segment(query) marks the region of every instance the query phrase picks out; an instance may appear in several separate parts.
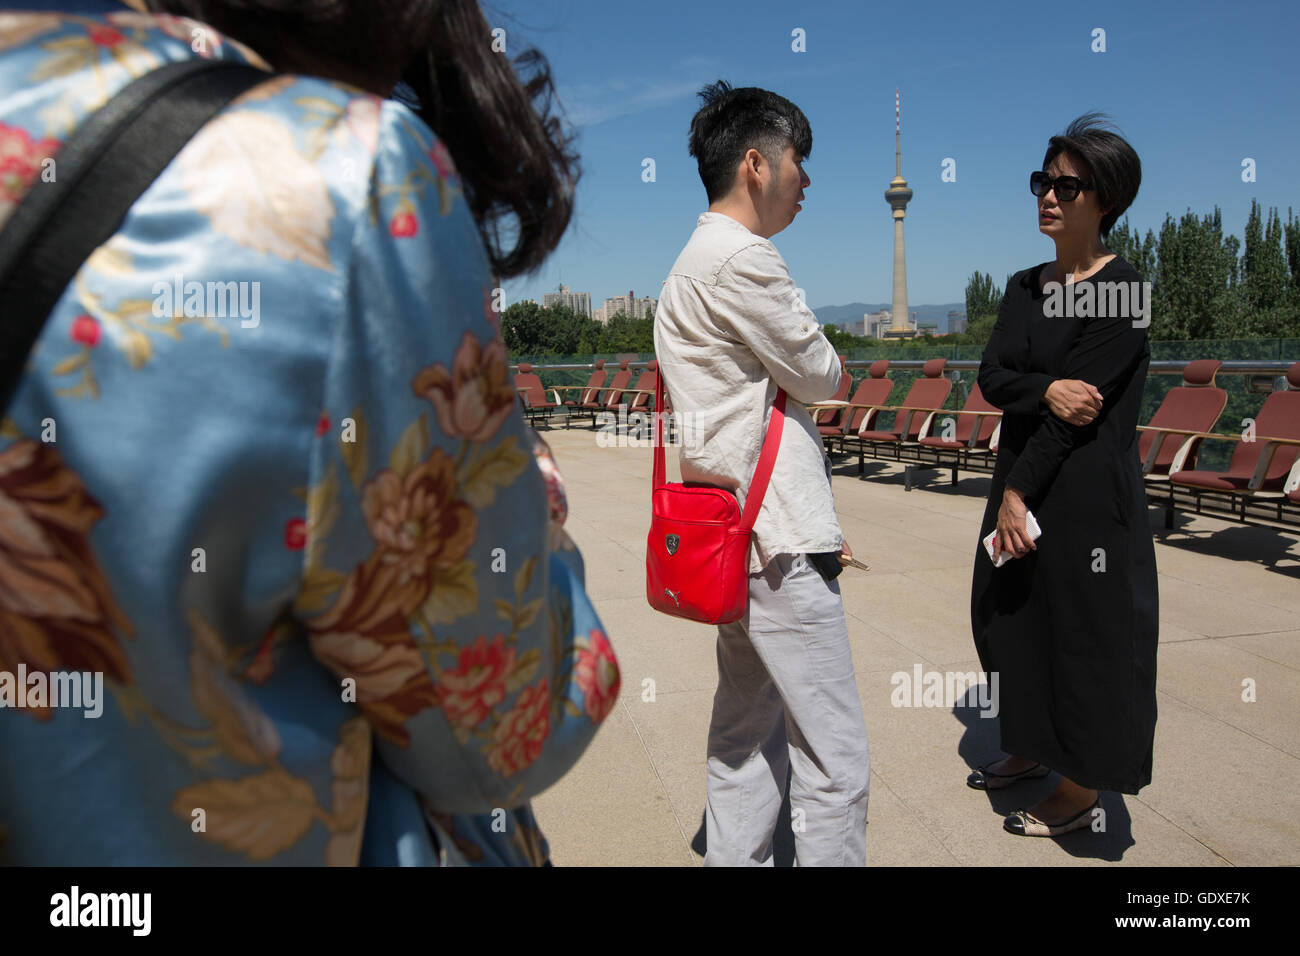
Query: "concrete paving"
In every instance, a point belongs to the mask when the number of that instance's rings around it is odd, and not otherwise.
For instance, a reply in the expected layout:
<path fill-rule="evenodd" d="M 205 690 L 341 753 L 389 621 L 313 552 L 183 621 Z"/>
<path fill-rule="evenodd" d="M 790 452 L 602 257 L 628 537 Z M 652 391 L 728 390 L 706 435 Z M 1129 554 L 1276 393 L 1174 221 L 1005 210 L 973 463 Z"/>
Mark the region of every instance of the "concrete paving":
<path fill-rule="evenodd" d="M 1300 533 L 1248 527 L 1212 518 L 1179 515 L 1174 531 L 1164 531 L 1162 511 L 1149 512 L 1160 576 L 1161 638 L 1153 782 L 1137 796 L 1103 793 L 1106 833 L 1076 832 L 1057 839 L 1024 839 L 1002 831 L 1002 815 L 1037 801 L 1055 786 L 1056 776 L 987 795 L 964 786 L 969 769 L 999 754 L 996 724 L 971 707 L 893 707 L 895 673 L 979 671 L 968 622 L 970 577 L 989 478 L 967 473 L 952 487 L 947 471 L 919 470 L 915 489 L 905 492 L 902 465 L 868 460 L 865 480 L 858 479 L 856 460 L 837 459 L 833 483 L 837 512 L 850 545 L 872 571 L 846 570 L 840 578 L 872 757 L 867 858 L 874 865 L 1296 865 L 1300 858 Z M 644 599 L 644 555 L 649 520 L 650 448 L 603 447 L 590 426 L 541 428 L 554 451 L 570 496 L 568 528 L 586 561 L 588 589 L 619 657 L 623 686 L 617 706 L 576 768 L 533 803 L 557 865 L 699 865 L 702 861 L 706 738 L 716 677 L 715 629 L 653 612 Z M 777 835 L 776 862 L 789 864 L 792 846 L 788 832 Z M 677 480 L 675 449 L 668 450 L 670 480 Z M 1254 702 L 1243 701 L 1244 684 L 1254 684 Z"/>

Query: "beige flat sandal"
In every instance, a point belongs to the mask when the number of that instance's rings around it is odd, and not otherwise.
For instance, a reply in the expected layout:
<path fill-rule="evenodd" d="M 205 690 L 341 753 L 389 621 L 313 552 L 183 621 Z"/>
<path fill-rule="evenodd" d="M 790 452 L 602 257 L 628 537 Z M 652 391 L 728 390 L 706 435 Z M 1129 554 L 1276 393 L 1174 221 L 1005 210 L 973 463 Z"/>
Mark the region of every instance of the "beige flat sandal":
<path fill-rule="evenodd" d="M 1054 837 L 1073 831 L 1089 827 L 1092 821 L 1092 812 L 1100 807 L 1100 796 L 1092 804 L 1074 816 L 1058 824 L 1049 824 L 1036 818 L 1023 809 L 1016 809 L 1004 819 L 1004 829 L 1016 835 L 1042 837 Z"/>

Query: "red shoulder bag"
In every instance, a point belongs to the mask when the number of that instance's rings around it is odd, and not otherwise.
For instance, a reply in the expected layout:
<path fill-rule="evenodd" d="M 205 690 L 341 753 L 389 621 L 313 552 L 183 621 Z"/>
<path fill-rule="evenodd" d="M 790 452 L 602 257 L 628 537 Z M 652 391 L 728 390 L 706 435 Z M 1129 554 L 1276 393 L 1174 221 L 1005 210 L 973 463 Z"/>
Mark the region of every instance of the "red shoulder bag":
<path fill-rule="evenodd" d="M 667 614 L 709 624 L 722 624 L 739 620 L 747 611 L 749 562 L 752 527 L 758 515 L 773 468 L 783 427 L 786 392 L 778 390 L 759 459 L 748 493 L 743 516 L 735 496 L 725 489 L 698 483 L 667 483 L 663 437 L 664 371 L 661 363 L 656 388 L 652 490 L 652 520 L 647 543 L 647 600 L 652 607 Z"/>

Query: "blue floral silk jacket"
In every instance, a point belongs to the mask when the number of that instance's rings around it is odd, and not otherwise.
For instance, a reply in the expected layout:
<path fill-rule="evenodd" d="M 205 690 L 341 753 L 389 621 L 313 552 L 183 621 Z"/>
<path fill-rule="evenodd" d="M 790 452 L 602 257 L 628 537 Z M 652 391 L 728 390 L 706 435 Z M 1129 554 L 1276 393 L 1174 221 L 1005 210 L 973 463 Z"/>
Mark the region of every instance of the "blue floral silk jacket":
<path fill-rule="evenodd" d="M 280 75 L 244 94 L 201 130 L 133 207 L 119 232 L 86 261 L 52 313 L 0 428 L 0 864 L 384 864 L 545 863 L 548 850 L 527 802 L 573 766 L 614 704 L 620 682 L 615 657 L 584 591 L 581 561 L 563 531 L 564 495 L 552 461 L 521 418 L 498 324 L 488 261 L 446 148 L 411 110 L 337 82 Z M 57 179 L 60 146 L 77 124 L 128 82 L 167 62 L 199 56 L 267 65 L 253 52 L 195 21 L 70 0 L 61 13 L 0 12 L 0 226 L 27 190 Z"/>

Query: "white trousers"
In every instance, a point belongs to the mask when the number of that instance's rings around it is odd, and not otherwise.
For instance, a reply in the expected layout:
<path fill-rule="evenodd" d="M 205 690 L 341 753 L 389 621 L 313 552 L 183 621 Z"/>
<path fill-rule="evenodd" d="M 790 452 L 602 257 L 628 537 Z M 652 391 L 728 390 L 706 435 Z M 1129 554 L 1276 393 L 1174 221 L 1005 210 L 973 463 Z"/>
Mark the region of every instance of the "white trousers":
<path fill-rule="evenodd" d="M 838 580 L 828 583 L 804 555 L 779 554 L 760 572 L 750 575 L 748 613 L 739 621 L 719 627 L 717 646 L 719 681 L 713 704 L 707 759 L 706 866 L 772 865 L 772 843 L 789 767 L 792 771 L 790 796 L 797 865 L 865 866 L 869 770 L 868 740 L 854 673 Z"/>

